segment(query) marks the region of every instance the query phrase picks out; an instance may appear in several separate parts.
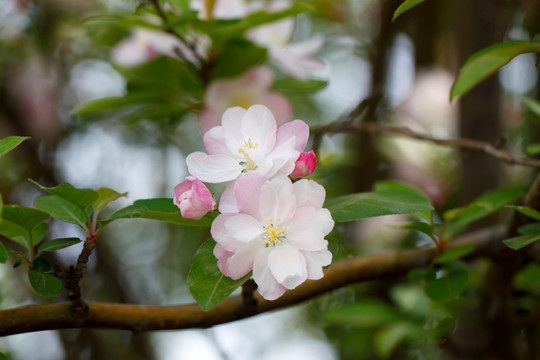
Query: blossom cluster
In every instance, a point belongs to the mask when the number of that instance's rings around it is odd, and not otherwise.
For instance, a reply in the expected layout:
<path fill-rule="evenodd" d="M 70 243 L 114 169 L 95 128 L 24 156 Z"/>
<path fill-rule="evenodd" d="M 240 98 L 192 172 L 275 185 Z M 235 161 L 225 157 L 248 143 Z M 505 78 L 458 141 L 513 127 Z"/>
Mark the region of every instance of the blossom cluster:
<path fill-rule="evenodd" d="M 246 109 L 239 107 L 228 108 L 223 114 L 221 124 L 213 127 L 204 134 L 204 143 L 207 153 L 197 152 L 189 154 L 186 160 L 190 176 L 175 188 L 174 201 L 185 218 L 199 219 L 209 212 L 218 208 L 220 212 L 211 225 L 211 233 L 216 243 L 214 254 L 218 260 L 218 266 L 223 274 L 233 279 L 239 279 L 251 272 L 260 292 L 265 299 L 274 300 L 280 296 L 288 289 L 292 289 L 308 279 L 318 279 L 323 276 L 322 267 L 331 264 L 332 255 L 328 250 L 328 241 L 323 238 L 333 229 L 334 222 L 329 211 L 322 207 L 326 195 L 323 187 L 312 180 L 300 179 L 312 173 L 316 163 L 314 151 L 304 152 L 309 134 L 309 127 L 303 120 L 294 120 L 278 127 L 271 111 L 263 105 L 254 105 Z M 218 206 L 204 183 L 227 183 Z"/>

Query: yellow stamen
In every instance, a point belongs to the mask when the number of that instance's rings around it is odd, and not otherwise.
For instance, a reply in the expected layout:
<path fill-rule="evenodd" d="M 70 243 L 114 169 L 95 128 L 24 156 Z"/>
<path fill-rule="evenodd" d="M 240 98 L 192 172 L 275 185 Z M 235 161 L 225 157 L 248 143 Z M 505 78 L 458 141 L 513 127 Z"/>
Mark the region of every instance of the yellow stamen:
<path fill-rule="evenodd" d="M 285 232 L 287 228 L 286 226 L 281 227 L 277 226 L 272 223 L 272 219 L 270 219 L 270 224 L 265 226 L 264 229 L 267 232 L 263 236 L 266 246 L 267 247 L 271 245 L 275 246 L 281 244 L 282 240 L 285 236 Z"/>

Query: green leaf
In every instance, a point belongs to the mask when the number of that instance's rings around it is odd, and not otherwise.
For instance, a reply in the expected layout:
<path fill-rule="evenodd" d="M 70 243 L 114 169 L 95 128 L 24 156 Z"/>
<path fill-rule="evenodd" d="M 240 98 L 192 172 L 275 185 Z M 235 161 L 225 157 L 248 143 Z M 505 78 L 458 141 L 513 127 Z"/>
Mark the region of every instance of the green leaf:
<path fill-rule="evenodd" d="M 517 289 L 525 290 L 535 295 L 536 296 L 540 296 L 540 265 L 536 263 L 530 263 L 520 270 L 516 275 L 514 279 L 514 284 Z"/>
<path fill-rule="evenodd" d="M 411 192 L 424 197 L 426 201 L 430 201 L 428 197 L 418 188 L 406 182 L 397 180 L 390 179 L 388 180 L 379 181 L 374 184 L 374 191 L 382 191 L 391 190 L 406 191 Z M 432 224 L 433 220 L 433 210 L 428 210 L 411 214 L 412 216 L 418 219 L 422 220 L 427 223 Z"/>
<path fill-rule="evenodd" d="M 166 100 L 160 94 L 145 92 L 139 92 L 137 93 L 129 93 L 120 97 L 111 97 L 94 100 L 80 105 L 75 108 L 72 113 L 73 116 L 85 116 L 97 113 L 121 109 L 132 106 L 139 106 L 145 103 L 166 103 Z"/>
<path fill-rule="evenodd" d="M 146 207 L 139 205 L 130 205 L 126 207 L 121 209 L 120 209 L 114 213 L 108 218 L 104 220 L 100 220 L 99 223 L 105 226 L 111 222 L 120 219 L 127 219 L 140 218 L 148 211 Z"/>
<path fill-rule="evenodd" d="M 45 212 L 31 208 L 26 207 L 17 205 L 5 205 L 3 211 L 2 218 L 11 222 L 21 227 L 30 232 L 37 226 L 41 223 L 49 218 L 49 214 Z"/>
<path fill-rule="evenodd" d="M 265 61 L 267 54 L 267 50 L 248 41 L 240 39 L 233 39 L 225 44 L 222 51 L 219 55 L 218 59 L 210 74 L 212 79 L 220 78 L 235 77 L 245 72 L 250 68 L 260 64 Z"/>
<path fill-rule="evenodd" d="M 78 238 L 71 237 L 69 238 L 63 238 L 53 239 L 46 242 L 42 244 L 38 247 L 38 251 L 37 255 L 39 256 L 44 252 L 51 252 L 59 250 L 76 244 L 82 241 Z"/>
<path fill-rule="evenodd" d="M 447 224 L 444 235 L 447 239 L 464 230 L 471 223 L 494 213 L 506 205 L 524 196 L 524 190 L 517 188 L 504 188 L 489 192 L 479 197 L 467 206 L 460 208 L 449 210 L 444 214 L 444 218 Z"/>
<path fill-rule="evenodd" d="M 29 281 L 33 289 L 39 294 L 43 296 L 48 297 L 58 294 L 61 289 L 62 285 L 61 281 L 59 279 L 52 275 L 33 270 L 28 270 Z"/>
<path fill-rule="evenodd" d="M 448 249 L 434 259 L 433 262 L 439 264 L 447 263 L 451 261 L 456 260 L 474 251 L 475 247 L 474 244 L 465 244 L 460 246 Z"/>
<path fill-rule="evenodd" d="M 535 156 L 539 154 L 540 152 L 540 143 L 533 143 L 535 144 L 530 144 L 526 147 L 526 151 L 529 156 Z"/>
<path fill-rule="evenodd" d="M 0 263 L 6 263 L 9 257 L 9 252 L 7 248 L 1 243 L 0 244 Z"/>
<path fill-rule="evenodd" d="M 503 240 L 503 243 L 510 248 L 514 250 L 518 250 L 530 244 L 539 240 L 540 240 L 540 233 L 535 233 L 537 234 L 528 234 L 515 237 L 509 239 Z"/>
<path fill-rule="evenodd" d="M 538 221 L 540 221 L 540 212 L 537 210 L 533 208 L 526 206 L 508 205 L 505 207 L 511 208 L 529 217 Z"/>
<path fill-rule="evenodd" d="M 0 360 L 9 360 L 8 358 L 4 353 L 0 352 Z"/>
<path fill-rule="evenodd" d="M 36 257 L 32 262 L 32 264 L 33 270 L 45 273 L 51 270 L 51 266 L 49 262 L 44 258 L 40 256 L 41 257 Z"/>
<path fill-rule="evenodd" d="M 518 228 L 518 233 L 523 234 L 521 235 L 538 234 L 540 233 L 540 222 L 534 222 L 536 223 L 532 223 L 524 225 Z"/>
<path fill-rule="evenodd" d="M 377 191 L 366 193 L 361 193 L 353 194 L 327 200 L 325 206 L 332 214 L 333 219 L 337 222 L 344 222 L 356 220 L 364 218 L 397 214 L 407 214 L 430 210 L 434 210 L 432 206 L 426 198 L 420 195 L 407 191 L 386 190 L 384 191 Z"/>
<path fill-rule="evenodd" d="M 1 194 L 0 195 L 0 221 L 1 223 L 1 219 L 3 210 L 3 200 Z"/>
<path fill-rule="evenodd" d="M 256 11 L 251 13 L 245 17 L 239 19 L 227 20 L 221 20 L 221 19 L 206 21 L 199 21 L 196 25 L 197 29 L 210 35 L 214 40 L 214 42 L 222 42 L 234 37 L 241 36 L 243 33 L 251 28 L 268 23 L 275 22 L 288 17 L 295 16 L 306 11 L 310 11 L 314 8 L 305 2 L 295 2 L 291 7 L 283 10 L 274 12 L 262 11 Z"/>
<path fill-rule="evenodd" d="M 393 15 L 392 21 L 393 21 L 399 16 L 410 9 L 419 4 L 425 1 L 426 0 L 406 0 L 397 8 Z"/>
<path fill-rule="evenodd" d="M 469 272 L 464 266 L 458 266 L 456 261 L 452 263 L 446 263 L 440 270 L 432 270 L 430 278 L 426 283 L 425 290 L 426 294 L 433 300 L 443 302 L 449 301 L 460 295 L 467 285 Z"/>
<path fill-rule="evenodd" d="M 402 321 L 400 322 L 396 322 L 389 325 L 379 331 L 375 334 L 374 341 L 375 348 L 379 356 L 384 359 L 390 357 L 399 344 L 409 337 L 414 333 L 421 333 L 421 329 L 416 325 L 408 321 Z"/>
<path fill-rule="evenodd" d="M 538 116 L 540 116 L 540 102 L 534 99 L 527 97 L 523 97 L 521 101 L 521 104 L 525 106 L 531 111 Z"/>
<path fill-rule="evenodd" d="M 96 211 L 100 211 L 104 209 L 110 202 L 118 199 L 118 198 L 127 196 L 127 192 L 121 194 L 112 189 L 106 188 L 100 188 L 95 191 L 98 193 L 98 198 L 93 202 L 93 206 Z"/>
<path fill-rule="evenodd" d="M 30 179 L 30 181 L 41 189 L 51 194 L 70 202 L 78 207 L 83 211 L 95 201 L 97 200 L 99 196 L 97 192 L 91 189 L 78 189 L 67 183 L 63 183 L 55 187 L 45 187 L 34 181 Z"/>
<path fill-rule="evenodd" d="M 29 249 L 31 247 L 30 240 L 30 236 L 27 230 L 20 226 L 10 221 L 3 219 L 0 223 L 0 234 L 25 248 Z"/>
<path fill-rule="evenodd" d="M 36 198 L 35 203 L 36 208 L 48 212 L 54 219 L 65 222 L 76 224 L 84 230 L 86 227 L 87 216 L 82 209 L 73 203 L 61 197 L 54 195 L 47 195 Z"/>
<path fill-rule="evenodd" d="M 493 45 L 474 54 L 466 61 L 452 87 L 451 91 L 450 100 L 452 101 L 458 97 L 465 94 L 482 81 L 506 64 L 516 56 L 524 53 L 535 52 L 540 52 L 540 44 L 532 42 L 519 40 L 515 40 Z"/>
<path fill-rule="evenodd" d="M 279 91 L 289 91 L 309 93 L 313 93 L 319 91 L 327 86 L 327 81 L 310 79 L 306 80 L 302 80 L 290 77 L 285 77 L 287 78 L 282 78 L 275 81 L 272 86 L 272 89 Z"/>
<path fill-rule="evenodd" d="M 16 147 L 25 140 L 30 139 L 30 137 L 12 136 L 11 136 L 0 139 L 0 157 L 4 155 Z"/>
<path fill-rule="evenodd" d="M 401 319 L 402 317 L 393 307 L 381 301 L 372 299 L 364 299 L 351 304 L 344 305 L 327 311 L 324 315 L 326 321 L 333 324 L 344 325 L 350 325 L 360 327 L 370 328 L 392 323 Z"/>
<path fill-rule="evenodd" d="M 193 226 L 210 227 L 216 215 L 216 212 L 208 214 L 199 220 L 195 220 L 183 218 L 178 208 L 173 202 L 173 198 L 155 198 L 153 199 L 144 199 L 135 201 L 134 205 L 143 207 L 147 210 L 141 217 L 143 218 L 173 223 L 177 224 Z"/>
<path fill-rule="evenodd" d="M 222 274 L 217 265 L 217 260 L 213 254 L 213 249 L 217 243 L 212 239 L 203 243 L 197 251 L 194 257 L 188 277 L 188 286 L 190 291 L 194 298 L 204 311 L 208 311 L 230 295 L 234 290 L 240 286 L 251 277 L 251 273 L 238 280 L 234 280 Z"/>
<path fill-rule="evenodd" d="M 433 241 L 438 242 L 438 240 L 434 234 L 434 226 L 431 224 L 426 223 L 422 222 L 416 222 L 412 223 L 408 223 L 400 224 L 393 225 L 393 227 L 407 229 L 411 230 L 415 230 L 425 234 L 429 236 Z"/>

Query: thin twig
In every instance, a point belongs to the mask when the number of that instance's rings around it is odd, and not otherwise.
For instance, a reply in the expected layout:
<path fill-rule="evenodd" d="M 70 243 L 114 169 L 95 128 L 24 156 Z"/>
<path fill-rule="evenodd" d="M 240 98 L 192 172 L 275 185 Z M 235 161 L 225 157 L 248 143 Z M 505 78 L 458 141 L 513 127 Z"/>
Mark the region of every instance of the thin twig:
<path fill-rule="evenodd" d="M 525 158 L 519 158 L 515 157 L 509 152 L 492 143 L 471 139 L 462 138 L 458 139 L 445 139 L 433 137 L 428 135 L 415 132 L 406 127 L 382 125 L 370 122 L 365 122 L 354 124 L 347 122 L 343 122 L 337 124 L 318 128 L 311 131 L 312 134 L 316 135 L 346 132 L 367 132 L 400 135 L 422 141 L 427 141 L 438 145 L 468 150 L 483 152 L 505 163 L 512 165 L 520 165 L 540 169 L 540 160 Z"/>
<path fill-rule="evenodd" d="M 402 276 L 412 269 L 429 265 L 438 252 L 435 248 L 421 248 L 360 257 L 343 260 L 326 269 L 323 279 L 313 281 L 309 280 L 274 301 L 265 300 L 258 294 L 253 294 L 257 302 L 252 313 L 246 312 L 245 300 L 242 295 L 229 298 L 205 313 L 197 304 L 174 306 L 148 306 L 112 303 L 88 302 L 88 316 L 81 322 L 70 309 L 71 303 L 63 303 L 26 306 L 0 311 L 0 336 L 36 331 L 80 327 L 123 329 L 137 331 L 196 328 L 205 328 L 249 317 L 269 311 L 297 304 L 325 293 L 351 284 L 394 276 Z M 475 251 L 470 256 L 490 255 L 500 250 L 505 228 L 500 226 L 486 229 L 462 236 L 449 244 L 449 248 L 470 243 L 475 244 Z"/>

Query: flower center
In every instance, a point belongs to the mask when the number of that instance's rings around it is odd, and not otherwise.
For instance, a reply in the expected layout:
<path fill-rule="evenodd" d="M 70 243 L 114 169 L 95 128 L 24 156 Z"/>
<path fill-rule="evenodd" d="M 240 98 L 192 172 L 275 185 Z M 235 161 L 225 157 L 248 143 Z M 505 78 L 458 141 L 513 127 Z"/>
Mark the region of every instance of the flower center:
<path fill-rule="evenodd" d="M 245 171 L 255 170 L 257 169 L 257 165 L 253 159 L 250 156 L 248 152 L 251 149 L 256 149 L 258 148 L 258 144 L 257 142 L 253 143 L 251 139 L 249 137 L 246 141 L 245 139 L 242 147 L 238 149 L 238 153 L 244 156 L 245 161 L 240 162 L 240 164 L 246 167 Z"/>
<path fill-rule="evenodd" d="M 279 245 L 282 243 L 282 240 L 285 236 L 285 232 L 288 226 L 279 226 L 274 224 L 272 218 L 269 219 L 269 224 L 264 227 L 264 230 L 267 232 L 263 236 L 265 241 L 266 247 Z M 277 218 L 277 222 L 281 221 Z"/>

